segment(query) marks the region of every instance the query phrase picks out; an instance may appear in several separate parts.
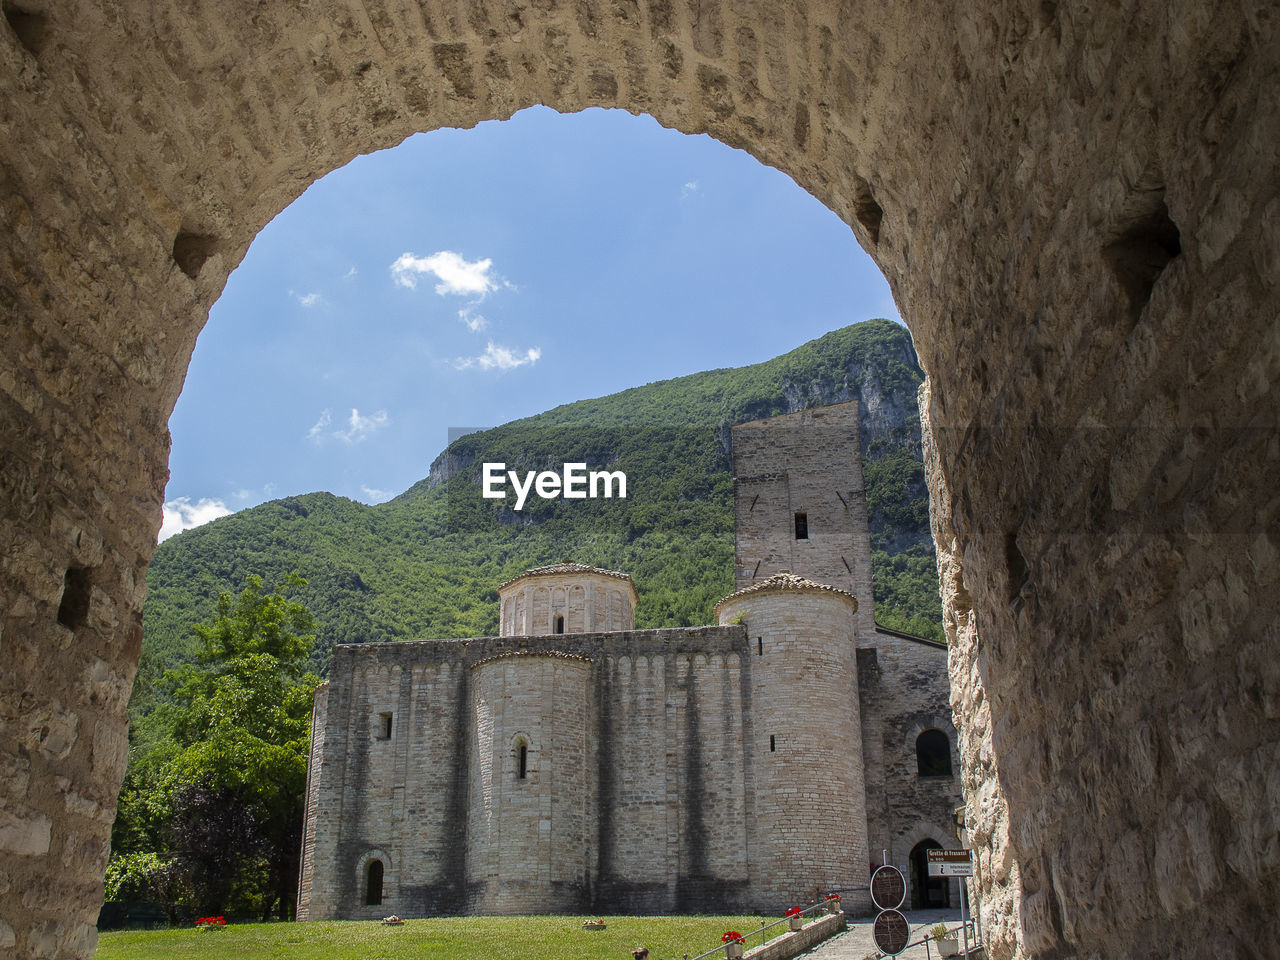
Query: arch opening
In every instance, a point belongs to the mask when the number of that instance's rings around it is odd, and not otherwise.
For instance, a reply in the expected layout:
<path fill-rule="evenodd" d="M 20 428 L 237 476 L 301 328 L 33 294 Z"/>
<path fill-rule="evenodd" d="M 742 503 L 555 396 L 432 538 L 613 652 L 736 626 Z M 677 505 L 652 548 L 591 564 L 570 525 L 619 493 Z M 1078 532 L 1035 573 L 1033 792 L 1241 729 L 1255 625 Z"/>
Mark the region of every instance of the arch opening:
<path fill-rule="evenodd" d="M 917 738 L 915 746 L 917 765 L 917 773 L 919 777 L 952 777 L 951 741 L 943 731 L 933 728 L 921 732 Z"/>
<path fill-rule="evenodd" d="M 912 848 L 910 855 L 911 905 L 912 909 L 938 909 L 951 907 L 950 881 L 944 877 L 930 877 L 928 869 L 928 850 L 943 849 L 942 844 L 930 838 L 921 841 Z"/>
<path fill-rule="evenodd" d="M 367 865 L 366 869 L 365 904 L 371 906 L 381 905 L 383 900 L 384 866 L 380 859 L 371 859 Z"/>

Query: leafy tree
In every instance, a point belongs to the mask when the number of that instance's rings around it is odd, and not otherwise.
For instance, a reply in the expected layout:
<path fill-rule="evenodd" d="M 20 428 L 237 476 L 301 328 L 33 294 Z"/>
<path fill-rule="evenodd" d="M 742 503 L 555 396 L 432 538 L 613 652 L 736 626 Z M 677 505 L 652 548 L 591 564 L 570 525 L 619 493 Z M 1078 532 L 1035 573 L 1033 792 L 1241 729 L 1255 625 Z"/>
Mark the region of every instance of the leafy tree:
<path fill-rule="evenodd" d="M 312 697 L 318 679 L 305 668 L 314 640 L 314 620 L 304 605 L 268 588 L 261 576 L 249 575 L 239 596 L 220 595 L 212 622 L 194 627 L 200 646 L 195 663 L 167 671 L 159 682 L 169 695 L 139 725 L 113 838 L 118 851 L 153 850 L 179 868 L 198 910 L 214 914 L 253 904 L 266 920 L 274 913 L 285 920 L 294 908 Z M 307 582 L 294 573 L 285 578 L 286 589 L 301 590 Z"/>

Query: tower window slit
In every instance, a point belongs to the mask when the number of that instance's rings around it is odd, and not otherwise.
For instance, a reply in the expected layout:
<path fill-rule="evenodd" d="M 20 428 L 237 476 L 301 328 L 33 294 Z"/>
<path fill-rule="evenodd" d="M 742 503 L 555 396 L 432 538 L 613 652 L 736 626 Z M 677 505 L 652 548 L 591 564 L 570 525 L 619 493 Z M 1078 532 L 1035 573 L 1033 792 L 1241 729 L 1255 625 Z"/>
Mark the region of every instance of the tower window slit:
<path fill-rule="evenodd" d="M 807 540 L 809 536 L 807 518 L 807 513 L 798 512 L 794 514 L 795 522 L 795 540 Z"/>
<path fill-rule="evenodd" d="M 775 735 L 770 735 L 770 752 L 776 752 L 776 744 Z"/>

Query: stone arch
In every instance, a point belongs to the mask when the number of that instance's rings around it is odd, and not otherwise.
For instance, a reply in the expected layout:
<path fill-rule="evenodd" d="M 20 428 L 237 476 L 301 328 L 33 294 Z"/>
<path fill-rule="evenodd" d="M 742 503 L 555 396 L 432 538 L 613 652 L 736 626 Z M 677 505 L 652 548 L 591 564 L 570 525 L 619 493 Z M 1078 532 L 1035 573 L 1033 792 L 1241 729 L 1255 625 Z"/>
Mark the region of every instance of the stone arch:
<path fill-rule="evenodd" d="M 948 766 L 953 774 L 958 770 L 958 746 L 953 737 L 953 727 L 945 718 L 936 715 L 919 720 L 905 729 L 902 741 L 902 756 L 909 758 L 912 764 L 918 763 L 921 737 L 930 731 L 935 731 L 946 740 Z"/>
<path fill-rule="evenodd" d="M 1269 830 L 1267 805 L 1220 786 L 1225 771 L 1261 768 L 1280 735 L 1274 710 L 1280 679 L 1270 667 L 1280 596 L 1270 585 L 1280 543 L 1273 513 L 1278 291 L 1278 166 L 1264 161 L 1280 125 L 1274 24 L 1249 7 L 1147 1 L 1081 11 L 1057 3 L 702 3 L 340 4 L 326 19 L 280 5 L 245 18 L 233 3 L 189 9 L 162 2 L 145 5 L 35 4 L 0 17 L 0 95 L 5 106 L 0 217 L 8 242 L 0 272 L 0 584 L 7 673 L 0 681 L 0 752 L 8 766 L 3 870 L 14 879 L 0 899 L 0 941 L 80 957 L 92 952 L 98 890 L 78 878 L 102 874 L 112 802 L 127 760 L 124 705 L 111 686 L 131 682 L 140 644 L 144 576 L 161 518 L 169 417 L 208 307 L 260 228 L 321 174 L 418 131 L 501 118 L 536 102 L 567 112 L 602 105 L 648 113 L 675 130 L 712 135 L 785 172 L 846 222 L 888 276 L 928 377 L 920 401 L 972 831 L 1006 864 L 982 895 L 1024 905 L 987 929 L 993 944 L 1030 953 L 1127 952 L 1148 925 L 1253 941 L 1273 914 L 1275 857 L 1248 840 Z M 1162 891 L 1070 917 L 1045 905 L 1086 903 L 1095 880 L 1089 853 L 1131 841 L 1095 810 L 1147 810 L 1147 824 L 1222 823 L 1218 869 L 1180 869 L 1134 851 L 1130 887 Z M 1156 716 L 1204 749 L 1173 769 L 1123 741 L 1132 716 Z M 32 718 L 48 716 L 72 732 L 63 751 L 28 742 Z M 1174 834 L 1141 839 L 1142 850 L 1186 847 Z M 1226 656 L 1239 670 L 1204 669 Z"/>
<path fill-rule="evenodd" d="M 375 848 L 363 853 L 357 861 L 354 876 L 354 888 L 355 894 L 352 899 L 363 908 L 380 908 L 388 904 L 392 899 L 390 892 L 392 888 L 392 860 L 383 850 Z M 376 899 L 371 896 L 375 890 L 376 881 Z"/>

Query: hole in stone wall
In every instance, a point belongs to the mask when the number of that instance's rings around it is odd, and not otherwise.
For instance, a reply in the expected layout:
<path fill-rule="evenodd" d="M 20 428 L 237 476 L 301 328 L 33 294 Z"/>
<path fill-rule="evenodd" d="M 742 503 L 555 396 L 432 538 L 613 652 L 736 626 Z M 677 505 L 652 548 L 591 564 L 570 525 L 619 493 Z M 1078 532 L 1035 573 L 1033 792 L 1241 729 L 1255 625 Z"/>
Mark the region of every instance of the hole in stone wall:
<path fill-rule="evenodd" d="M 1026 561 L 1017 544 L 1016 532 L 1011 532 L 1006 535 L 1005 544 L 1005 552 L 1008 571 L 1008 600 L 1011 605 L 1019 600 L 1022 590 L 1026 583 L 1029 575 Z"/>
<path fill-rule="evenodd" d="M 92 585 L 91 568 L 73 568 L 67 570 L 64 579 L 64 587 L 57 615 L 58 622 L 71 629 L 76 629 L 85 623 L 88 615 Z"/>
<path fill-rule="evenodd" d="M 873 244 L 878 243 L 879 232 L 883 214 L 883 210 L 875 200 L 868 182 L 860 178 L 855 177 L 855 195 L 854 214 L 859 223 L 866 229 Z"/>
<path fill-rule="evenodd" d="M 1103 257 L 1118 281 L 1128 301 L 1131 316 L 1136 321 L 1149 299 L 1157 279 L 1170 262 L 1181 253 L 1180 231 L 1170 216 L 1165 200 L 1165 187 L 1149 176 L 1143 179 L 1121 208 L 1116 227 L 1112 231 L 1113 239 L 1103 247 Z"/>
<path fill-rule="evenodd" d="M 918 777 L 951 776 L 952 772 L 950 745 L 949 739 L 941 730 L 931 729 L 923 732 L 917 737 L 916 748 Z"/>
<path fill-rule="evenodd" d="M 181 270 L 191 279 L 196 279 L 205 262 L 216 252 L 218 241 L 215 237 L 187 232 L 180 232 L 175 239 L 173 246 L 173 258 Z"/>
<path fill-rule="evenodd" d="M 38 55 L 44 46 L 46 37 L 46 19 L 43 15 L 26 11 L 10 3 L 3 3 L 2 7 L 4 17 L 22 45 L 26 49 L 33 55 Z"/>

